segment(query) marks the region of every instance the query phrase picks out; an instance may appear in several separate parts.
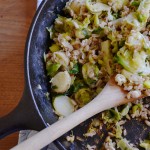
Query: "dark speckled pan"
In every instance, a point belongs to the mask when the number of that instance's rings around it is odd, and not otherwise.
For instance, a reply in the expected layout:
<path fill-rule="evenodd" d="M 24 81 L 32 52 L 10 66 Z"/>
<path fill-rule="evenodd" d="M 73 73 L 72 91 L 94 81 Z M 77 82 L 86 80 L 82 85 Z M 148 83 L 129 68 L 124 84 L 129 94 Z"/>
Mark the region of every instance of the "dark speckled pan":
<path fill-rule="evenodd" d="M 45 70 L 45 66 L 43 58 L 43 54 L 48 50 L 49 44 L 49 35 L 46 28 L 52 25 L 54 21 L 57 16 L 57 14 L 61 14 L 62 9 L 65 5 L 68 0 L 60 1 L 62 0 L 46 0 L 43 1 L 36 14 L 33 20 L 28 36 L 26 44 L 25 53 L 25 79 L 26 83 L 24 93 L 22 97 L 18 106 L 11 113 L 4 117 L 0 118 L 0 136 L 1 138 L 15 131 L 26 129 L 38 130 L 39 131 L 46 127 L 50 124 L 54 123 L 57 119 L 57 116 L 53 112 L 52 105 L 47 99 L 45 93 L 49 91 L 48 84 L 48 80 L 46 76 Z M 91 138 L 87 138 L 83 141 L 76 140 L 75 142 L 71 144 L 65 141 L 65 136 L 61 137 L 55 142 L 56 146 L 60 149 L 77 150 L 85 150 L 88 142 L 91 145 L 97 145 L 97 149 L 99 150 L 103 142 L 107 135 L 107 131 L 104 125 L 102 132 L 98 134 Z M 135 120 L 133 120 L 126 123 L 126 128 L 128 132 L 127 137 L 130 140 L 135 143 L 138 141 L 139 137 L 142 138 L 147 136 L 150 129 L 143 124 Z M 74 135 L 82 137 L 88 127 L 90 119 L 74 129 Z M 103 131 L 103 135 L 101 137 L 102 133 Z"/>

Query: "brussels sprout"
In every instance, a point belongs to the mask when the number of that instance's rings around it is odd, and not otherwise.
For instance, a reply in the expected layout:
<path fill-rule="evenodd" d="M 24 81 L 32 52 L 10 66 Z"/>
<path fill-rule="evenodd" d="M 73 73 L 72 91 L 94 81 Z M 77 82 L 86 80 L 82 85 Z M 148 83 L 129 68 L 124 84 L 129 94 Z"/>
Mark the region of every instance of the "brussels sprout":
<path fill-rule="evenodd" d="M 128 113 L 130 109 L 130 107 L 128 103 L 127 105 L 124 105 L 126 106 L 122 109 L 121 114 L 121 116 L 126 116 Z"/>
<path fill-rule="evenodd" d="M 64 52 L 58 51 L 60 52 L 54 52 L 53 54 L 53 58 L 55 62 L 60 64 L 66 68 L 68 67 L 69 63 L 69 59 Z"/>
<path fill-rule="evenodd" d="M 53 106 L 55 110 L 56 114 L 58 114 L 60 116 L 64 116 L 65 117 L 69 115 L 73 112 L 74 112 L 75 109 L 73 103 L 72 102 L 73 100 L 67 96 L 58 96 L 54 98 L 53 102 Z"/>
<path fill-rule="evenodd" d="M 62 33 L 64 33 L 69 34 L 72 38 L 74 35 L 74 30 L 76 30 L 80 28 L 83 28 L 83 24 L 77 20 L 76 19 L 68 18 L 61 16 L 60 16 L 56 19 L 55 23 L 54 28 L 57 32 Z"/>
<path fill-rule="evenodd" d="M 75 81 L 74 82 L 72 86 L 71 84 L 71 86 L 67 92 L 64 94 L 69 95 L 73 95 L 71 94 L 75 93 L 80 89 L 86 86 L 85 85 L 85 84 L 83 80 L 79 79 L 75 79 Z"/>
<path fill-rule="evenodd" d="M 96 65 L 89 63 L 87 63 L 83 65 L 82 68 L 82 73 L 84 80 L 89 86 L 93 86 L 96 82 L 98 80 L 99 74 L 99 69 Z"/>
<path fill-rule="evenodd" d="M 73 85 L 74 87 L 74 92 L 76 92 L 81 88 L 85 87 L 85 85 L 84 81 L 80 79 L 76 79 Z"/>
<path fill-rule="evenodd" d="M 67 91 L 70 87 L 71 83 L 71 78 L 68 72 L 66 71 L 62 72 L 60 72 L 55 75 L 51 80 L 52 81 L 50 81 L 52 85 L 52 89 L 56 92 L 59 93 L 63 93 Z"/>
<path fill-rule="evenodd" d="M 132 2 L 131 5 L 132 6 L 138 7 L 140 5 L 140 1 L 139 1 L 136 0 Z"/>
<path fill-rule="evenodd" d="M 109 39 L 112 41 L 110 42 L 116 42 L 117 40 L 117 35 L 116 37 L 117 33 L 115 32 L 109 32 L 107 36 L 108 38 Z M 111 43 L 109 42 L 111 41 L 107 40 L 107 44 L 108 42 Z M 104 41 L 105 42 L 106 44 L 106 41 Z M 109 43 L 108 45 L 110 45 Z"/>
<path fill-rule="evenodd" d="M 116 124 L 116 138 L 121 138 L 122 136 L 122 130 L 119 124 Z"/>
<path fill-rule="evenodd" d="M 99 2 L 92 2 L 92 0 L 86 0 L 86 6 L 89 11 L 93 14 L 100 14 L 105 11 L 106 13 L 107 11 L 108 17 L 109 20 L 113 20 L 113 15 L 112 17 L 110 10 L 111 12 L 111 7 L 105 4 L 98 1 Z"/>
<path fill-rule="evenodd" d="M 129 144 L 127 140 L 126 139 L 122 139 L 117 142 L 117 147 L 121 149 L 122 150 L 133 150 L 133 147 L 130 145 Z"/>
<path fill-rule="evenodd" d="M 119 50 L 119 46 L 117 41 L 115 42 L 113 42 L 112 45 L 114 46 L 112 50 L 113 53 L 115 53 Z"/>
<path fill-rule="evenodd" d="M 66 18 L 62 16 L 58 16 L 58 19 L 57 17 L 54 24 L 54 28 L 57 32 L 61 33 L 64 32 L 64 23 Z"/>
<path fill-rule="evenodd" d="M 84 32 L 83 34 L 82 30 L 76 30 L 75 32 L 75 36 L 80 39 L 84 39 L 85 37 Z"/>
<path fill-rule="evenodd" d="M 83 28 L 88 28 L 88 25 L 91 23 L 90 18 L 91 17 L 86 17 L 83 22 Z"/>
<path fill-rule="evenodd" d="M 147 21 L 149 16 L 150 6 L 150 0 L 142 0 L 136 12 L 131 12 L 128 16 L 123 19 L 123 24 L 129 25 L 133 27 L 133 29 L 140 31 L 143 27 L 145 27 Z"/>
<path fill-rule="evenodd" d="M 89 61 L 89 63 L 94 64 L 96 63 L 95 60 L 92 55 L 89 55 L 88 59 Z"/>
<path fill-rule="evenodd" d="M 113 123 L 119 121 L 121 118 L 121 116 L 118 111 L 115 111 L 114 109 L 110 109 L 108 110 L 104 112 L 103 111 L 102 117 L 106 122 Z"/>
<path fill-rule="evenodd" d="M 102 3 L 107 4 L 108 2 L 108 0 L 100 0 Z"/>
<path fill-rule="evenodd" d="M 72 11 L 78 16 L 79 15 L 81 6 L 83 6 L 85 2 L 84 1 L 86 0 L 74 0 L 69 2 L 68 2 L 66 6 L 66 9 L 72 12 Z"/>
<path fill-rule="evenodd" d="M 76 20 L 69 18 L 67 18 L 66 20 L 65 18 L 64 29 L 66 32 L 72 32 L 73 29 L 78 29 L 80 27 L 81 23 Z M 67 30 L 70 29 L 70 31 Z"/>
<path fill-rule="evenodd" d="M 53 45 L 49 47 L 50 51 L 53 52 L 59 51 L 60 49 L 59 45 L 55 44 L 51 44 Z"/>
<path fill-rule="evenodd" d="M 75 30 L 75 35 L 77 38 L 82 39 L 89 38 L 90 34 L 90 32 L 86 29 L 77 29 L 79 30 Z"/>
<path fill-rule="evenodd" d="M 81 30 L 85 27 L 84 26 L 82 23 L 75 19 L 67 18 L 66 20 L 65 18 L 64 27 L 65 32 L 68 32 L 71 37 L 74 37 L 74 31 L 76 31 L 77 30 L 78 31 L 79 30 L 83 31 Z"/>
<path fill-rule="evenodd" d="M 54 28 L 57 32 L 61 33 L 66 32 L 72 32 L 72 30 L 79 26 L 78 22 L 77 21 L 70 18 L 67 18 L 62 16 L 58 16 L 58 18 L 56 18 Z M 68 30 L 69 29 L 71 30 Z"/>
<path fill-rule="evenodd" d="M 104 61 L 103 65 L 107 68 L 106 69 L 109 75 L 112 75 L 113 72 L 112 67 L 110 63 L 111 63 L 113 59 L 112 54 L 110 47 L 110 41 L 108 40 L 101 43 L 101 50 L 103 53 L 103 63 Z"/>
<path fill-rule="evenodd" d="M 120 42 L 119 40 L 119 46 L 118 44 L 119 48 L 122 48 L 125 44 L 125 40 L 121 40 Z"/>
<path fill-rule="evenodd" d="M 59 34 L 57 38 L 58 38 L 59 43 L 61 46 L 61 47 L 69 49 L 71 52 L 73 49 L 73 47 L 70 42 L 71 38 L 69 34 L 69 33 L 66 32 L 66 33 Z"/>
<path fill-rule="evenodd" d="M 95 29 L 95 31 L 94 29 L 92 33 L 95 34 L 100 34 L 102 30 L 103 31 L 105 30 L 100 27 L 99 27 Z"/>
<path fill-rule="evenodd" d="M 129 49 L 134 50 L 134 49 L 139 50 L 149 50 L 150 46 L 150 44 L 149 40 L 146 39 L 143 35 L 144 34 L 142 34 L 138 31 L 132 31 L 128 37 L 126 42 L 125 43 Z"/>
<path fill-rule="evenodd" d="M 150 4 L 150 0 L 142 0 L 138 8 L 136 14 L 137 12 L 137 17 L 139 22 L 144 23 L 146 23 L 148 18 L 149 18 Z"/>
<path fill-rule="evenodd" d="M 142 72 L 144 76 L 145 75 L 148 75 L 150 72 L 150 68 L 148 63 L 146 63 L 147 54 L 143 51 L 139 51 L 135 53 L 134 54 L 131 50 L 130 52 L 126 47 L 124 47 L 122 48 L 118 51 L 116 56 L 115 59 L 118 63 L 124 67 L 124 69 L 125 69 L 130 72 L 133 73 L 137 73 Z"/>
<path fill-rule="evenodd" d="M 106 36 L 106 35 L 103 28 L 99 27 L 95 29 L 91 32 L 94 34 L 98 34 L 100 38 L 102 38 Z"/>
<path fill-rule="evenodd" d="M 125 17 L 120 19 L 115 20 L 114 23 L 114 24 L 118 25 L 122 25 L 127 27 L 127 28 L 139 31 L 141 31 L 146 25 L 147 20 L 148 20 L 150 8 L 150 0 L 142 0 L 136 12 L 132 12 Z M 124 28 L 121 29 L 123 29 L 122 32 L 124 32 Z"/>
<path fill-rule="evenodd" d="M 86 6 L 89 11 L 94 14 L 97 13 L 101 13 L 103 11 L 110 11 L 111 7 L 110 7 L 107 5 L 99 2 L 95 2 L 95 3 L 90 0 L 86 0 Z"/>
<path fill-rule="evenodd" d="M 97 87 L 96 91 L 95 92 L 96 96 L 97 95 L 103 90 L 103 87 Z"/>
<path fill-rule="evenodd" d="M 143 87 L 147 87 L 145 88 L 150 89 L 150 80 L 146 80 L 147 81 L 144 81 L 143 85 L 145 86 Z"/>
<path fill-rule="evenodd" d="M 113 14 L 114 18 L 116 19 L 121 18 L 121 16 L 120 12 L 116 12 L 114 13 Z"/>
<path fill-rule="evenodd" d="M 112 3 L 112 8 L 116 13 L 119 9 L 120 11 L 123 7 L 124 6 L 130 1 L 128 0 L 109 0 L 110 3 Z"/>
<path fill-rule="evenodd" d="M 53 77 L 57 72 L 61 66 L 61 64 L 57 63 L 55 63 L 47 62 L 46 66 L 47 74 L 48 75 L 51 77 Z"/>
<path fill-rule="evenodd" d="M 79 90 L 75 93 L 75 99 L 79 106 L 80 107 L 84 106 L 86 104 L 91 101 L 91 97 L 92 99 L 91 94 L 91 90 L 88 88 L 83 88 Z"/>
<path fill-rule="evenodd" d="M 137 18 L 139 22 L 146 22 L 147 18 L 145 15 L 137 13 Z"/>
<path fill-rule="evenodd" d="M 131 72 L 132 72 L 132 68 L 133 69 L 130 65 L 132 65 L 130 61 L 132 60 L 132 56 L 129 51 L 124 48 L 126 47 L 124 47 L 120 49 L 117 54 L 115 58 L 116 61 L 120 64 L 127 70 Z"/>
<path fill-rule="evenodd" d="M 98 14 L 94 14 L 94 23 L 95 27 L 99 27 L 100 23 L 99 19 L 99 15 Z"/>
<path fill-rule="evenodd" d="M 142 105 L 141 104 L 137 104 L 133 106 L 132 109 L 132 113 L 134 114 L 137 110 L 141 110 L 142 109 Z"/>
<path fill-rule="evenodd" d="M 89 38 L 91 34 L 91 30 L 88 26 L 91 22 L 90 18 L 88 17 L 86 17 L 83 21 L 82 25 L 80 22 L 79 27 L 80 28 L 76 28 L 75 31 L 75 36 L 80 39 Z"/>
<path fill-rule="evenodd" d="M 132 12 L 129 14 L 120 21 L 122 21 L 122 25 L 123 25 L 127 28 L 136 30 L 140 31 L 143 27 L 143 24 L 140 23 L 137 18 L 136 12 Z M 124 28 L 123 29 L 124 31 Z"/>
<path fill-rule="evenodd" d="M 140 147 L 144 148 L 146 150 L 150 150 L 150 140 L 144 140 L 144 141 L 140 143 Z"/>

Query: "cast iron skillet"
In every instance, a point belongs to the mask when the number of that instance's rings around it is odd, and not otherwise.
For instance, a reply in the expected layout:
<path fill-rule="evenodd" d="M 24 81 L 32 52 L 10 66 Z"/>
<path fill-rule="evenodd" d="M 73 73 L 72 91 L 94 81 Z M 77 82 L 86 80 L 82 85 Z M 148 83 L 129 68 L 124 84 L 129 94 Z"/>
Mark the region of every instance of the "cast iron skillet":
<path fill-rule="evenodd" d="M 50 43 L 49 36 L 48 32 L 47 32 L 46 28 L 52 25 L 57 15 L 62 13 L 62 9 L 65 5 L 68 0 L 46 0 L 43 1 L 36 14 L 33 20 L 28 36 L 26 44 L 25 55 L 25 79 L 26 81 L 24 93 L 18 105 L 11 113 L 4 117 L 0 118 L 0 136 L 1 138 L 11 133 L 19 130 L 28 129 L 37 130 L 39 131 L 46 127 L 50 124 L 54 123 L 57 119 L 57 118 L 53 111 L 51 103 L 47 99 L 45 95 L 49 90 L 48 80 L 46 76 L 45 66 L 43 58 L 43 53 L 47 51 Z M 91 145 L 97 145 L 99 150 L 103 142 L 108 134 L 105 126 L 103 127 L 103 131 L 91 138 L 84 138 L 83 135 L 86 131 L 91 120 L 90 119 L 74 129 L 74 134 L 80 137 L 85 139 L 82 141 L 78 140 L 71 144 L 65 140 L 65 135 L 60 138 L 55 142 L 59 149 L 81 150 L 86 148 L 87 143 Z M 138 142 L 139 138 L 143 139 L 144 137 L 148 136 L 148 131 L 149 133 L 150 129 L 143 124 L 144 123 L 133 120 L 126 123 L 125 127 L 130 134 L 127 134 L 126 138 L 134 143 Z M 149 102 L 149 98 L 145 101 Z"/>

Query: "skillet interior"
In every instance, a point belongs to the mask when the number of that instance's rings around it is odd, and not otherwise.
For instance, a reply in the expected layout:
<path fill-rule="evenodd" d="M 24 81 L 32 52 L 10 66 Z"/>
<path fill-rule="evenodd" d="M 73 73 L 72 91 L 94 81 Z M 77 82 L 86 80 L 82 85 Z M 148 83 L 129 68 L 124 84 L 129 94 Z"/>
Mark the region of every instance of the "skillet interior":
<path fill-rule="evenodd" d="M 47 49 L 48 51 L 49 43 L 49 35 L 47 31 L 46 32 L 46 27 L 48 27 L 52 25 L 54 21 L 57 16 L 56 14 L 61 14 L 61 11 L 65 4 L 68 0 L 64 0 L 62 3 L 61 0 L 45 0 L 39 9 L 35 17 L 32 25 L 27 43 L 26 52 L 26 63 L 27 79 L 33 99 L 36 101 L 38 108 L 45 122 L 50 124 L 54 123 L 57 119 L 56 115 L 53 112 L 52 106 L 50 102 L 46 99 L 45 93 L 49 91 L 48 82 L 48 78 L 47 80 L 43 57 L 44 51 L 45 53 Z M 85 148 L 88 142 L 91 145 L 98 145 L 99 150 L 107 134 L 105 127 L 104 126 L 103 133 L 104 135 L 102 139 L 100 139 L 100 135 L 97 135 L 91 138 L 87 138 L 86 140 L 82 142 L 78 141 L 71 144 L 65 141 L 65 136 L 62 137 L 57 140 L 57 145 L 58 145 L 60 149 L 67 149 L 78 150 L 87 149 Z M 126 125 L 132 136 L 128 135 L 127 139 L 128 137 L 132 142 L 136 143 L 139 137 L 141 136 L 141 138 L 147 136 L 148 132 L 146 131 L 150 130 L 141 123 L 139 123 L 135 120 L 128 122 Z M 82 124 L 78 127 L 74 129 L 74 134 L 78 136 L 83 137 L 83 135 L 88 127 L 88 125 L 90 121 L 90 118 L 89 120 Z M 135 130 L 139 134 L 137 138 L 137 136 L 135 132 Z M 41 85 L 41 90 L 40 88 Z"/>

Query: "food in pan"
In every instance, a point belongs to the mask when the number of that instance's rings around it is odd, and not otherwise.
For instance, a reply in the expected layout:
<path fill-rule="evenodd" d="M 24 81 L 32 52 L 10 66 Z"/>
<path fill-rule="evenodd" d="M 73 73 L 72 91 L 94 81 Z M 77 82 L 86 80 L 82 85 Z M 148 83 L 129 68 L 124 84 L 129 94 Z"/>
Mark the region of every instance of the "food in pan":
<path fill-rule="evenodd" d="M 47 75 L 49 76 L 50 80 L 52 96 L 52 101 L 56 115 L 65 117 L 77 109 L 84 106 L 89 102 L 99 93 L 100 93 L 112 75 L 116 74 L 115 79 L 118 85 L 123 87 L 127 92 L 127 98 L 136 98 L 144 94 L 150 97 L 150 0 L 74 0 L 70 0 L 64 9 L 64 15 L 58 15 L 53 25 L 47 28 L 50 34 L 50 38 L 52 41 L 49 51 L 44 57 L 46 64 Z M 119 148 L 123 150 L 137 149 L 138 146 L 146 149 L 150 149 L 150 137 L 143 141 L 142 140 L 136 145 L 131 144 L 125 137 L 127 133 L 123 126 L 127 119 L 135 119 L 144 121 L 146 125 L 150 127 L 150 103 L 145 104 L 142 99 L 138 101 L 122 106 L 111 109 L 103 112 L 100 118 L 92 121 L 88 131 L 84 136 L 92 136 L 96 134 L 97 128 L 100 128 L 102 123 L 107 124 L 109 130 L 111 130 L 103 145 L 104 150 L 105 149 L 111 150 Z M 87 145 L 87 149 L 92 149 L 92 146 Z"/>

